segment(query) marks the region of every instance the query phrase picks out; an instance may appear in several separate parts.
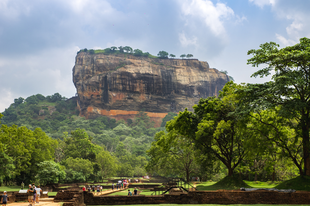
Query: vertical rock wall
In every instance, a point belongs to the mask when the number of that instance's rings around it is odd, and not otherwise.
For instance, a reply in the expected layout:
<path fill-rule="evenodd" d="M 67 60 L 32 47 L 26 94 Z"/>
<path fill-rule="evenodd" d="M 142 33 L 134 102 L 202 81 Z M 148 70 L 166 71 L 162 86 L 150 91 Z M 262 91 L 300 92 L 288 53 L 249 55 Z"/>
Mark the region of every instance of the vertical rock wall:
<path fill-rule="evenodd" d="M 208 62 L 202 62 L 195 59 L 156 59 L 144 57 L 138 57 L 128 54 L 109 55 L 99 54 L 90 54 L 86 52 L 80 52 L 76 57 L 76 61 L 73 70 L 73 81 L 76 87 L 78 96 L 78 104 L 80 111 L 80 115 L 84 116 L 88 118 L 98 115 L 106 115 L 118 119 L 125 119 L 132 118 L 140 111 L 145 111 L 159 126 L 162 118 L 169 112 L 179 112 L 187 108 L 192 111 L 192 106 L 198 102 L 200 98 L 217 95 L 218 93 L 229 80 L 229 77 L 215 69 L 209 68 Z"/>

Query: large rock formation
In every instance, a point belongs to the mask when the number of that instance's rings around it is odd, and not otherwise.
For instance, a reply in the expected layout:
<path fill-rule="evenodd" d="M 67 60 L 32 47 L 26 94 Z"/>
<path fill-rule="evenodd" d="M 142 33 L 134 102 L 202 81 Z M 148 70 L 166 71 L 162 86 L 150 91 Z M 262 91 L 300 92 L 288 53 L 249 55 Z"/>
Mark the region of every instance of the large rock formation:
<path fill-rule="evenodd" d="M 192 110 L 192 106 L 198 102 L 200 98 L 217 95 L 229 78 L 226 74 L 222 73 L 215 69 L 210 68 L 207 62 L 198 61 L 197 59 L 162 59 L 142 57 L 138 57 L 128 54 L 109 55 L 101 54 L 90 54 L 86 52 L 78 52 L 73 70 L 73 81 L 77 89 L 78 99 L 78 105 L 80 109 L 80 115 L 87 117 L 87 118 L 98 115 L 105 115 L 119 119 L 124 119 L 133 118 L 140 111 L 145 111 L 158 124 L 163 117 L 169 112 L 179 112 L 187 108 Z"/>

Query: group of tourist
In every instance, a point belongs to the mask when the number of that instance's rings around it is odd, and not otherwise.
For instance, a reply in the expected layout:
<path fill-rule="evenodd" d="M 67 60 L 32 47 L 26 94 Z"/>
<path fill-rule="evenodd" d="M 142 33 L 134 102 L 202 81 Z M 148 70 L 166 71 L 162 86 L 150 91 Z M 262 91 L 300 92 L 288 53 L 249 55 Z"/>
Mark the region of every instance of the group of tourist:
<path fill-rule="evenodd" d="M 42 189 L 41 190 L 40 185 L 36 186 L 35 186 L 34 182 L 31 186 L 31 184 L 29 184 L 29 187 L 27 191 L 29 206 L 35 206 L 35 203 L 39 203 L 40 193 L 41 195 Z"/>
<path fill-rule="evenodd" d="M 136 187 L 135 187 L 133 196 L 134 194 L 135 196 L 138 195 L 138 191 Z M 132 193 L 129 188 L 128 192 L 128 196 L 132 196 Z"/>
<path fill-rule="evenodd" d="M 119 180 L 118 183 L 114 184 L 113 182 L 112 184 L 112 190 L 117 189 L 117 190 L 127 188 L 130 182 L 130 179 L 121 179 L 123 180 Z"/>
<path fill-rule="evenodd" d="M 95 192 L 101 192 L 103 188 L 101 185 L 96 185 L 98 186 L 93 185 L 89 185 L 87 188 L 88 192 L 92 192 L 90 191 Z M 83 191 L 86 191 L 86 186 L 83 186 Z"/>

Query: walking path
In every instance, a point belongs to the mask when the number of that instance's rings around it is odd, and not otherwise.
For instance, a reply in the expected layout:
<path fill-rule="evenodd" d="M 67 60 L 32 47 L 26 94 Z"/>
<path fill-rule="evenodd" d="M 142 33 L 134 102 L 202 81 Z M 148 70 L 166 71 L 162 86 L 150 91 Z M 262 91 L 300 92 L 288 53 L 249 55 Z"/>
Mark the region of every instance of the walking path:
<path fill-rule="evenodd" d="M 107 195 L 113 193 L 121 191 L 128 189 L 129 188 L 122 188 L 124 189 L 120 189 L 116 190 L 118 189 L 112 190 L 107 190 L 100 192 L 93 193 L 95 197 L 96 196 Z"/>
<path fill-rule="evenodd" d="M 40 201 L 40 203 L 36 203 L 35 206 L 61 206 L 61 204 L 59 203 L 54 203 L 53 200 L 55 198 L 41 198 Z M 27 206 L 30 204 L 27 202 L 16 202 L 7 204 L 9 206 Z"/>

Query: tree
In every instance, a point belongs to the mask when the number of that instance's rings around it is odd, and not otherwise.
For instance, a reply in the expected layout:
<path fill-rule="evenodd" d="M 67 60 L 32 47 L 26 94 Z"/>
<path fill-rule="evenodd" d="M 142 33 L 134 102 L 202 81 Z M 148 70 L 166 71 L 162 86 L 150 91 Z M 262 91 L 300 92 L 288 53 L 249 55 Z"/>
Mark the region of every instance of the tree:
<path fill-rule="evenodd" d="M 186 56 L 187 55 L 183 54 L 179 56 L 182 58 L 182 59 L 186 57 Z"/>
<path fill-rule="evenodd" d="M 75 158 L 69 157 L 66 161 L 66 168 L 77 172 L 81 172 L 85 178 L 86 180 L 93 172 L 93 167 L 92 162 L 86 159 L 79 158 Z"/>
<path fill-rule="evenodd" d="M 96 157 L 96 161 L 99 166 L 99 170 L 98 172 L 101 179 L 115 175 L 115 173 L 117 169 L 117 165 L 116 161 L 114 157 L 110 155 L 110 153 L 102 149 L 97 155 Z"/>
<path fill-rule="evenodd" d="M 166 122 L 170 121 L 172 119 L 176 116 L 177 116 L 177 114 L 172 112 L 169 112 L 162 120 L 161 127 L 165 127 L 166 126 Z"/>
<path fill-rule="evenodd" d="M 160 58 L 168 58 L 168 54 L 169 55 L 166 51 L 158 51 L 160 52 L 156 55 Z"/>
<path fill-rule="evenodd" d="M 191 54 L 187 54 L 186 57 L 189 58 L 193 57 L 193 55 Z"/>
<path fill-rule="evenodd" d="M 52 184 L 59 183 L 60 180 L 64 180 L 66 176 L 66 174 L 64 170 L 60 164 L 56 163 L 53 161 L 45 161 L 38 163 L 38 172 L 36 178 L 38 178 L 41 185 Z"/>
<path fill-rule="evenodd" d="M 143 55 L 143 51 L 139 49 L 135 49 L 134 51 L 134 55 L 137 56 L 142 56 Z"/>
<path fill-rule="evenodd" d="M 167 135 L 164 131 L 158 132 L 155 136 L 155 142 L 153 142 L 151 148 L 147 152 L 148 156 L 150 156 L 150 160 L 146 167 L 147 171 L 167 176 L 171 175 L 179 177 L 181 176 L 186 178 L 187 182 L 191 181 L 190 180 L 190 176 L 194 173 L 199 171 L 199 166 L 196 162 L 196 157 L 200 157 L 196 153 L 194 149 L 194 144 L 188 139 L 179 135 L 172 130 Z"/>
<path fill-rule="evenodd" d="M 80 158 L 87 159 L 93 161 L 95 160 L 96 154 L 95 156 L 94 146 L 91 142 L 92 138 L 88 136 L 88 134 L 82 129 L 78 129 L 76 130 L 71 132 L 71 136 L 69 137 L 65 137 L 64 140 L 65 144 L 66 144 L 63 150 L 64 152 L 65 158 L 70 158 L 68 157 L 76 158 Z"/>
<path fill-rule="evenodd" d="M 177 57 L 173 54 L 168 55 L 172 58 Z"/>
<path fill-rule="evenodd" d="M 125 52 L 130 53 L 134 52 L 133 51 L 133 49 L 131 47 L 127 46 L 126 46 L 123 48 Z"/>
<path fill-rule="evenodd" d="M 118 48 L 121 54 L 122 53 L 124 52 L 124 47 L 120 46 Z"/>
<path fill-rule="evenodd" d="M 116 51 L 117 47 L 113 46 L 110 48 L 112 52 Z"/>
<path fill-rule="evenodd" d="M 228 169 L 228 176 L 232 176 L 234 170 L 242 161 L 246 157 L 248 152 L 244 146 L 249 134 L 247 134 L 241 121 L 239 121 L 238 116 L 234 114 L 238 101 L 234 93 L 240 86 L 235 84 L 232 82 L 228 82 L 221 91 L 219 97 L 211 97 L 204 99 L 200 99 L 199 103 L 193 107 L 195 112 L 189 112 L 187 108 L 174 119 L 167 123 L 166 128 L 168 132 L 175 130 L 177 132 L 181 135 L 191 139 L 200 150 L 205 154 L 212 154 L 218 158 Z"/>
<path fill-rule="evenodd" d="M 245 90 L 240 90 L 240 94 L 243 95 L 242 101 L 244 105 L 251 105 L 243 112 L 262 110 L 266 108 L 279 108 L 279 115 L 283 116 L 283 117 L 296 120 L 297 124 L 291 127 L 295 129 L 297 136 L 302 138 L 303 164 L 303 174 L 309 176 L 310 176 L 310 143 L 309 139 L 310 125 L 310 73 L 309 69 L 310 63 L 310 39 L 306 38 L 301 38 L 298 44 L 279 49 L 279 45 L 273 42 L 262 44 L 260 45 L 260 49 L 253 49 L 248 51 L 248 55 L 254 55 L 247 62 L 253 66 L 266 65 L 266 67 L 255 72 L 252 76 L 253 77 L 261 76 L 260 77 L 268 76 L 272 74 L 271 81 L 261 84 L 249 84 Z"/>
<path fill-rule="evenodd" d="M 15 107 L 16 107 L 24 102 L 24 98 L 20 97 L 18 99 L 14 99 L 14 103 Z"/>

